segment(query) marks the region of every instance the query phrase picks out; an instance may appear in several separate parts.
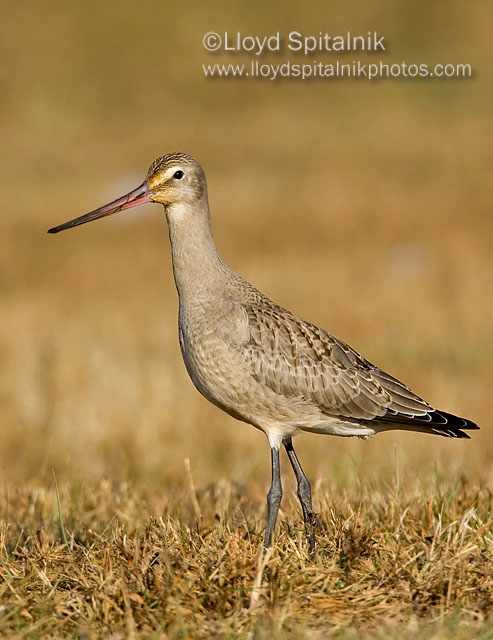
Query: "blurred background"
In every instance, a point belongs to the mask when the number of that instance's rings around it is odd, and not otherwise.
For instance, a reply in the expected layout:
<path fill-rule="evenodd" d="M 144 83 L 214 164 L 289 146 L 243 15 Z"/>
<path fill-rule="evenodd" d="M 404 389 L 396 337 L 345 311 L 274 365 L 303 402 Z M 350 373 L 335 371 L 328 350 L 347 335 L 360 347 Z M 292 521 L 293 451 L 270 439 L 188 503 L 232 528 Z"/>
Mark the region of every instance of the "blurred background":
<path fill-rule="evenodd" d="M 184 458 L 189 457 L 198 488 L 230 477 L 262 501 L 269 481 L 269 451 L 264 435 L 214 409 L 192 388 L 180 356 L 177 334 L 177 298 L 173 283 L 166 224 L 160 206 L 150 205 L 55 236 L 45 234 L 48 228 L 89 211 L 140 184 L 152 159 L 170 151 L 184 151 L 197 157 L 207 172 L 214 233 L 219 250 L 226 263 L 283 306 L 331 331 L 440 408 L 476 420 L 483 427 L 469 442 L 390 432 L 368 442 L 302 434 L 297 451 L 311 479 L 343 487 L 392 481 L 398 465 L 401 476 L 427 486 L 437 471 L 452 479 L 462 473 L 474 483 L 492 484 L 493 347 L 491 174 L 492 166 L 492 3 L 451 1 L 435 3 L 353 2 L 298 4 L 222 1 L 194 6 L 157 0 L 69 3 L 52 1 L 3 4 L 0 42 L 1 232 L 0 394 L 2 483 L 8 487 L 51 485 L 53 467 L 60 483 L 128 482 L 166 492 L 184 486 Z M 308 34 L 376 31 L 385 37 L 389 52 L 369 56 L 341 54 L 340 61 L 376 58 L 387 62 L 472 64 L 474 75 L 469 79 L 295 80 L 205 79 L 201 64 L 250 61 L 251 54 L 207 54 L 201 41 L 207 31 L 262 35 L 295 30 Z M 273 53 L 260 61 L 279 63 L 296 56 Z M 334 61 L 330 54 L 318 54 L 309 60 Z"/>

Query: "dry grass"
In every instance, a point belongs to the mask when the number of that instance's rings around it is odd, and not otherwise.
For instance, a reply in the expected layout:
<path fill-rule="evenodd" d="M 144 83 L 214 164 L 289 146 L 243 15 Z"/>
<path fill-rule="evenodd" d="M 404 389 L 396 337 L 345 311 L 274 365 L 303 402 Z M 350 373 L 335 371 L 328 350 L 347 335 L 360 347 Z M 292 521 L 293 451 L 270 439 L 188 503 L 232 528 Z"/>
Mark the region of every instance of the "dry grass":
<path fill-rule="evenodd" d="M 4 637 L 16 633 L 46 637 L 53 635 L 132 637 L 267 637 L 322 637 L 346 635 L 371 636 L 375 631 L 398 637 L 420 629 L 425 638 L 455 626 L 454 635 L 464 637 L 488 622 L 492 613 L 492 493 L 471 486 L 461 477 L 454 483 L 427 493 L 408 483 L 404 491 L 397 481 L 383 491 L 361 486 L 359 491 L 337 493 L 334 486 L 319 485 L 315 491 L 324 531 L 319 534 L 317 555 L 308 558 L 303 533 L 292 499 L 282 514 L 279 536 L 273 553 L 260 566 L 258 553 L 262 545 L 261 504 L 245 498 L 244 492 L 227 481 L 198 494 L 199 514 L 195 515 L 190 494 L 162 510 L 163 495 L 144 494 L 132 485 L 112 487 L 108 481 L 63 500 L 69 544 L 61 544 L 54 491 L 23 491 L 9 499 L 17 504 L 1 534 L 1 606 L 0 631 Z"/>
<path fill-rule="evenodd" d="M 213 13 L 205 4 L 193 10 L 155 0 L 142 7 L 129 1 L 72 3 L 50 0 L 6 5 L 0 49 L 0 135 L 2 140 L 0 289 L 1 524 L 0 635 L 16 637 L 307 637 L 492 638 L 491 527 L 493 376 L 491 86 L 491 4 L 436 3 L 420 6 L 396 2 L 320 4 L 310 13 L 301 5 L 287 13 L 284 5 L 218 1 Z M 332 331 L 439 407 L 477 420 L 483 429 L 465 443 L 410 434 L 386 434 L 367 442 L 301 435 L 296 450 L 315 487 L 315 501 L 324 525 L 316 558 L 306 558 L 293 480 L 287 472 L 278 542 L 262 573 L 257 566 L 269 474 L 269 451 L 263 435 L 210 407 L 193 389 L 182 364 L 177 341 L 176 304 L 164 221 L 160 209 L 149 207 L 53 237 L 45 229 L 84 212 L 136 186 L 154 156 L 178 149 L 197 155 L 207 170 L 216 242 L 226 262 L 283 305 Z M 201 49 L 202 34 L 212 29 L 267 34 L 274 30 L 381 32 L 389 39 L 391 60 L 472 63 L 477 75 L 470 81 L 311 82 L 210 82 L 201 77 L 200 64 L 212 61 Z M 68 547 L 62 541 L 52 468 L 56 474 Z M 189 458 L 198 502 L 195 506 L 183 459 Z"/>

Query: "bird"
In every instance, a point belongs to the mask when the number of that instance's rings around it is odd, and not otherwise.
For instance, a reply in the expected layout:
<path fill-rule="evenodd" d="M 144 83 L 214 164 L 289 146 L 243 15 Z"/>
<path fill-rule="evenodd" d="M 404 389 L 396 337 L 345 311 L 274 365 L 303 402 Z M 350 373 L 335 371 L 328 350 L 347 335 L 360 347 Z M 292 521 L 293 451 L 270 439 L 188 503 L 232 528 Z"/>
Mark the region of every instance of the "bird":
<path fill-rule="evenodd" d="M 455 438 L 470 438 L 466 431 L 480 428 L 472 421 L 435 408 L 394 377 L 370 362 L 350 346 L 325 330 L 281 307 L 229 268 L 219 257 L 212 234 L 205 172 L 197 160 L 188 154 L 176 152 L 157 158 L 150 166 L 144 182 L 131 192 L 95 210 L 48 230 L 55 233 L 149 202 L 163 204 L 169 232 L 174 278 L 179 300 L 178 327 L 180 348 L 187 371 L 197 390 L 209 401 L 230 415 L 261 430 L 268 438 L 271 456 L 271 484 L 267 495 L 264 548 L 268 549 L 271 545 L 283 493 L 280 474 L 280 448 L 284 447 L 297 480 L 297 494 L 300 502 L 309 552 L 315 552 L 317 526 L 321 526 L 312 504 L 311 486 L 294 450 L 293 437 L 301 432 L 341 436 L 356 436 L 364 439 L 388 430 L 404 430 Z"/>

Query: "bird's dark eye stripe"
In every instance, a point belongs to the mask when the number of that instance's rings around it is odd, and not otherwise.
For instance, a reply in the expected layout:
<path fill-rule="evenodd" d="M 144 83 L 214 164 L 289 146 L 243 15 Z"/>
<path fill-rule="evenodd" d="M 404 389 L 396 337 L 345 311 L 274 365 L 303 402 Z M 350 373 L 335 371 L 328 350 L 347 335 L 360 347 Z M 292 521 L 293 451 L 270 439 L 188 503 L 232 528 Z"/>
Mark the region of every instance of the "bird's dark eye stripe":
<path fill-rule="evenodd" d="M 173 177 L 177 179 L 181 179 L 183 177 L 184 173 L 182 170 L 177 170 L 173 175 Z"/>

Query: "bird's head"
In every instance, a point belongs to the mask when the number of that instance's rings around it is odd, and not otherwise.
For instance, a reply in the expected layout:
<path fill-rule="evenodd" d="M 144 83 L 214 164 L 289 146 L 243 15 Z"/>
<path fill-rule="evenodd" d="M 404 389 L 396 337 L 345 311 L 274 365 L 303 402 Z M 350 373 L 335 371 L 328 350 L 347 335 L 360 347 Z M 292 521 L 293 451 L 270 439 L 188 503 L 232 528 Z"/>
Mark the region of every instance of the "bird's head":
<path fill-rule="evenodd" d="M 140 186 L 127 194 L 108 204 L 75 219 L 53 228 L 49 229 L 48 233 L 55 233 L 130 208 L 149 202 L 154 202 L 162 204 L 167 208 L 177 205 L 192 205 L 207 197 L 206 190 L 206 180 L 204 172 L 200 165 L 193 157 L 183 153 L 176 152 L 157 158 L 150 166 L 145 180 Z"/>
<path fill-rule="evenodd" d="M 199 163 L 192 157 L 183 153 L 171 153 L 157 159 L 150 165 L 145 182 L 149 189 L 152 201 L 161 203 L 165 206 L 181 203 L 192 204 L 203 197 L 206 191 L 206 180 L 204 172 Z"/>

